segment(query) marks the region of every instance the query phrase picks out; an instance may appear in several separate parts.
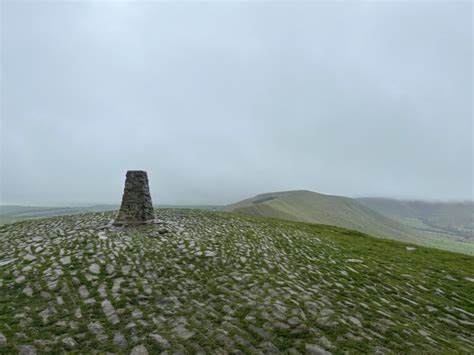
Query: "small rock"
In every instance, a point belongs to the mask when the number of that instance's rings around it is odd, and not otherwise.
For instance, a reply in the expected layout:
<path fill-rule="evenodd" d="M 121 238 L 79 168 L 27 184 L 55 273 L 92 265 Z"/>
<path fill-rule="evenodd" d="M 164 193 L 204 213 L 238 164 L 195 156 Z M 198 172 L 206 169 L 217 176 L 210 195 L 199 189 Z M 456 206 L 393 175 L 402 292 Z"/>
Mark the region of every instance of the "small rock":
<path fill-rule="evenodd" d="M 92 322 L 94 323 L 90 323 L 88 326 L 89 331 L 94 334 L 99 342 L 104 342 L 106 341 L 108 337 L 107 336 L 104 332 L 102 325 L 98 322 Z"/>
<path fill-rule="evenodd" d="M 300 324 L 300 323 L 299 319 L 295 317 L 292 317 L 287 320 L 288 324 L 289 324 L 294 327 Z"/>
<path fill-rule="evenodd" d="M 74 316 L 75 314 L 75 317 L 79 319 L 82 318 L 81 308 L 80 310 L 79 306 L 76 310 Z"/>
<path fill-rule="evenodd" d="M 100 267 L 99 265 L 94 263 L 95 264 L 91 264 L 89 268 L 89 271 L 94 274 L 99 274 L 100 272 Z"/>
<path fill-rule="evenodd" d="M 71 337 L 67 337 L 63 339 L 62 342 L 65 346 L 71 349 L 76 347 L 77 346 L 77 342 Z"/>
<path fill-rule="evenodd" d="M 119 319 L 113 306 L 109 300 L 103 300 L 101 304 L 103 311 L 107 318 L 112 324 L 116 324 L 119 323 Z"/>
<path fill-rule="evenodd" d="M 25 280 L 25 276 L 23 275 L 19 275 L 21 276 L 18 276 L 15 280 L 16 283 L 20 283 L 24 281 Z"/>
<path fill-rule="evenodd" d="M 6 260 L 0 260 L 0 267 L 3 266 L 7 265 L 15 261 L 17 259 L 8 259 Z"/>
<path fill-rule="evenodd" d="M 39 313 L 40 317 L 41 317 L 44 324 L 46 324 L 48 321 L 48 319 L 51 313 L 49 309 L 47 307 L 46 309 Z"/>
<path fill-rule="evenodd" d="M 354 324 L 359 327 L 363 326 L 362 325 L 360 321 L 358 321 L 360 320 L 354 317 L 349 317 L 349 320 Z"/>
<path fill-rule="evenodd" d="M 6 345 L 7 341 L 7 339 L 1 332 L 0 334 L 0 346 Z"/>
<path fill-rule="evenodd" d="M 121 348 L 126 348 L 128 347 L 128 343 L 126 339 L 122 333 L 117 333 L 114 335 L 113 344 Z"/>
<path fill-rule="evenodd" d="M 107 297 L 106 284 L 104 283 L 99 286 L 98 290 L 100 297 L 105 298 Z"/>
<path fill-rule="evenodd" d="M 21 345 L 16 347 L 19 353 L 19 355 L 36 355 L 37 353 L 37 352 L 36 348 L 30 345 Z"/>
<path fill-rule="evenodd" d="M 122 272 L 124 275 L 128 275 L 130 273 L 131 267 L 132 266 L 127 265 L 122 267 Z"/>
<path fill-rule="evenodd" d="M 24 288 L 22 292 L 28 296 L 31 297 L 33 294 L 33 289 L 29 286 L 28 286 Z"/>
<path fill-rule="evenodd" d="M 179 337 L 185 340 L 189 339 L 190 338 L 194 335 L 194 332 L 192 332 L 187 329 L 182 325 L 179 325 L 175 327 L 174 330 L 178 336 Z"/>
<path fill-rule="evenodd" d="M 32 262 L 31 261 L 37 260 L 36 259 L 36 257 L 34 255 L 28 254 L 22 259 Z"/>
<path fill-rule="evenodd" d="M 87 286 L 81 285 L 79 289 L 80 296 L 85 299 L 86 298 L 89 296 L 89 292 L 86 287 Z"/>
<path fill-rule="evenodd" d="M 322 344 L 325 348 L 332 348 L 334 347 L 330 341 L 324 336 L 322 337 L 321 337 L 319 341 L 321 345 Z"/>
<path fill-rule="evenodd" d="M 327 316 L 333 314 L 334 312 L 333 310 L 326 308 L 324 310 L 323 308 L 320 312 L 322 316 Z"/>
<path fill-rule="evenodd" d="M 411 247 L 407 246 L 406 249 L 408 251 L 412 251 L 417 249 L 415 247 Z"/>
<path fill-rule="evenodd" d="M 155 334 L 150 334 L 150 338 L 151 338 L 162 348 L 169 348 L 170 344 L 169 343 L 165 338 L 158 334 L 154 333 Z"/>
<path fill-rule="evenodd" d="M 106 266 L 106 270 L 109 275 L 110 275 L 115 271 L 115 267 L 111 264 L 109 264 Z"/>
<path fill-rule="evenodd" d="M 105 232 L 103 231 L 98 233 L 99 240 L 104 240 L 108 239 Z"/>
<path fill-rule="evenodd" d="M 141 344 L 136 346 L 132 349 L 130 355 L 148 355 L 148 352 L 146 348 L 143 344 Z"/>
<path fill-rule="evenodd" d="M 143 317 L 143 313 L 142 311 L 137 309 L 132 312 L 132 317 L 136 319 L 141 319 Z"/>
<path fill-rule="evenodd" d="M 315 344 L 306 344 L 305 346 L 305 350 L 306 354 L 315 355 L 330 355 L 331 353 L 323 349 L 317 345 Z"/>

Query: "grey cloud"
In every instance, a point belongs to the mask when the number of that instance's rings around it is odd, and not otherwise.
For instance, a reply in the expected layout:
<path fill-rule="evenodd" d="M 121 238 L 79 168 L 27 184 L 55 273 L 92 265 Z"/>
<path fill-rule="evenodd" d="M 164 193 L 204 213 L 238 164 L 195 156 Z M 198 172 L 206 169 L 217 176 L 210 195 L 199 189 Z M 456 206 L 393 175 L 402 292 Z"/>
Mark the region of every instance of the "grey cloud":
<path fill-rule="evenodd" d="M 147 169 L 154 203 L 191 204 L 223 204 L 265 191 L 301 189 L 352 196 L 379 196 L 447 200 L 472 198 L 473 162 L 472 87 L 472 4 L 468 2 L 362 2 L 358 3 L 290 2 L 169 3 L 165 2 L 2 2 L 1 203 L 32 204 L 119 203 L 126 169 Z"/>

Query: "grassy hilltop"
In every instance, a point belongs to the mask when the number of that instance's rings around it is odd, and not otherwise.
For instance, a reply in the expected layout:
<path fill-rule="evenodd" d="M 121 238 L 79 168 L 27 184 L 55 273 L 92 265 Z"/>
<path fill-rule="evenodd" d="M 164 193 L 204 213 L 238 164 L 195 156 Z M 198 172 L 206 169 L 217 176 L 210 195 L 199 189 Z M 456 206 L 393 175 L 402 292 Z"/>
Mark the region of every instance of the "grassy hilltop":
<path fill-rule="evenodd" d="M 375 202 L 380 199 L 354 199 L 346 197 L 326 195 L 304 190 L 276 192 L 263 194 L 226 206 L 224 210 L 237 212 L 242 214 L 314 223 L 327 224 L 360 231 L 374 236 L 415 243 L 420 245 L 474 255 L 474 240 L 453 232 L 448 234 L 448 227 L 441 228 L 418 228 L 412 223 L 407 223 L 407 219 L 397 218 L 394 213 L 388 213 L 389 209 L 378 208 L 383 204 Z M 440 225 L 446 222 L 453 211 L 464 218 L 451 218 L 454 224 L 461 221 L 461 227 L 455 230 L 462 230 L 465 234 L 470 232 L 466 226 L 469 219 L 469 212 L 472 217 L 474 212 L 468 208 L 462 206 L 456 209 L 444 210 L 444 219 L 438 219 Z"/>
<path fill-rule="evenodd" d="M 274 352 L 322 354 L 351 352 L 408 353 L 474 353 L 474 303 L 474 257 L 410 245 L 395 241 L 376 239 L 361 233 L 336 227 L 243 216 L 231 213 L 192 210 L 160 209 L 155 211 L 163 224 L 131 228 L 118 228 L 110 225 L 114 212 L 91 213 L 26 221 L 0 226 L 0 353 L 35 350 L 42 354 L 52 354 L 67 350 L 79 353 L 107 352 L 143 354 L 146 349 L 151 354 L 163 351 L 187 353 L 269 353 Z"/>

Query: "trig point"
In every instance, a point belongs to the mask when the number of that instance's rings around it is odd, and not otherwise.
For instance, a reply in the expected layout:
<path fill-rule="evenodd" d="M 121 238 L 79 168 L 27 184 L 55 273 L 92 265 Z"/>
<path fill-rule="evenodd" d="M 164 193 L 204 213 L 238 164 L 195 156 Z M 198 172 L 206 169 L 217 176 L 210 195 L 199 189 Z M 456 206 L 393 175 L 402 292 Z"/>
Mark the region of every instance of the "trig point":
<path fill-rule="evenodd" d="M 131 170 L 126 173 L 125 186 L 120 209 L 117 217 L 114 223 L 116 225 L 145 224 L 154 220 L 154 213 L 149 188 L 148 179 L 146 171 Z"/>

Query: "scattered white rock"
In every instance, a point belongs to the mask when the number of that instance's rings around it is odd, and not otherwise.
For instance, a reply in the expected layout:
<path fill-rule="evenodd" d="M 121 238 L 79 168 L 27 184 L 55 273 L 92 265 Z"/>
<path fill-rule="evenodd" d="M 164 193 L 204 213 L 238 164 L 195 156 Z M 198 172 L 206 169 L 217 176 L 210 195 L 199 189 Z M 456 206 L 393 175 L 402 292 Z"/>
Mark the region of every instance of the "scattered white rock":
<path fill-rule="evenodd" d="M 108 239 L 105 232 L 103 231 L 102 231 L 98 233 L 99 240 L 104 240 Z"/>
<path fill-rule="evenodd" d="M 178 335 L 177 336 L 185 340 L 187 340 L 193 336 L 194 334 L 195 333 L 190 331 L 182 325 L 180 324 L 174 328 L 174 332 Z"/>
<path fill-rule="evenodd" d="M 363 261 L 359 259 L 347 259 L 347 262 L 352 263 L 363 263 Z"/>
<path fill-rule="evenodd" d="M 137 309 L 132 312 L 132 317 L 136 319 L 141 319 L 143 316 L 143 312 L 141 310 Z"/>
<path fill-rule="evenodd" d="M 15 258 L 13 259 L 0 260 L 0 267 L 3 266 L 7 265 L 14 262 L 17 259 Z"/>
<path fill-rule="evenodd" d="M 25 276 L 23 275 L 21 275 L 19 276 L 15 279 L 16 284 L 17 283 L 21 283 L 25 280 Z"/>
<path fill-rule="evenodd" d="M 36 257 L 35 256 L 31 254 L 28 254 L 24 256 L 23 259 L 31 262 L 32 261 L 36 260 Z"/>
<path fill-rule="evenodd" d="M 311 355 L 331 355 L 331 353 L 325 350 L 318 345 L 316 344 L 311 344 L 307 343 L 306 345 L 305 343 L 305 350 L 306 354 Z"/>
<path fill-rule="evenodd" d="M 37 351 L 35 347 L 30 345 L 21 345 L 16 347 L 19 353 L 19 355 L 36 355 L 37 353 Z"/>
<path fill-rule="evenodd" d="M 106 335 L 100 322 L 96 321 L 89 324 L 88 327 L 89 331 L 95 335 L 97 340 L 100 342 L 105 342 L 108 338 L 108 336 Z"/>
<path fill-rule="evenodd" d="M 115 324 L 119 323 L 119 319 L 113 306 L 110 301 L 106 299 L 107 300 L 102 301 L 101 305 L 104 313 L 109 321 L 113 324 Z"/>
<path fill-rule="evenodd" d="M 107 274 L 110 275 L 115 271 L 115 269 L 114 265 L 110 264 L 109 263 L 106 267 Z"/>
<path fill-rule="evenodd" d="M 165 338 L 158 334 L 154 333 L 149 335 L 160 347 L 166 349 L 167 347 L 168 349 L 170 345 L 169 343 Z"/>
<path fill-rule="evenodd" d="M 30 297 L 32 297 L 33 293 L 33 289 L 29 286 L 27 286 L 21 291 L 25 294 Z"/>
<path fill-rule="evenodd" d="M 47 308 L 45 309 L 41 312 L 39 314 L 42 319 L 43 323 L 46 324 L 50 315 L 51 315 L 51 311 Z"/>
<path fill-rule="evenodd" d="M 90 265 L 89 270 L 91 273 L 95 274 L 99 274 L 100 272 L 100 266 L 98 264 L 94 263 Z"/>
<path fill-rule="evenodd" d="M 121 348 L 126 348 L 128 347 L 128 343 L 126 339 L 122 333 L 119 332 L 114 335 L 113 344 Z"/>
<path fill-rule="evenodd" d="M 408 246 L 406 248 L 407 251 L 411 251 L 416 250 L 416 247 L 412 247 Z"/>
<path fill-rule="evenodd" d="M 62 342 L 67 348 L 71 349 L 76 347 L 77 346 L 77 342 L 71 337 L 67 337 L 63 339 Z"/>
<path fill-rule="evenodd" d="M 89 297 L 89 292 L 86 287 L 85 285 L 81 285 L 79 288 L 79 293 L 82 298 L 85 299 L 88 297 Z"/>
<path fill-rule="evenodd" d="M 356 318 L 351 316 L 350 318 L 349 316 L 349 320 L 354 324 L 359 327 L 363 326 L 362 325 L 360 321 L 358 321 L 360 320 Z"/>
<path fill-rule="evenodd" d="M 107 284 L 103 283 L 99 286 L 98 290 L 100 297 L 105 298 L 107 297 L 106 285 Z"/>
<path fill-rule="evenodd" d="M 122 267 L 122 272 L 124 275 L 128 275 L 130 273 L 131 267 L 132 266 L 127 265 Z"/>
<path fill-rule="evenodd" d="M 148 352 L 145 346 L 141 344 L 136 346 L 132 349 L 130 355 L 148 355 Z"/>

